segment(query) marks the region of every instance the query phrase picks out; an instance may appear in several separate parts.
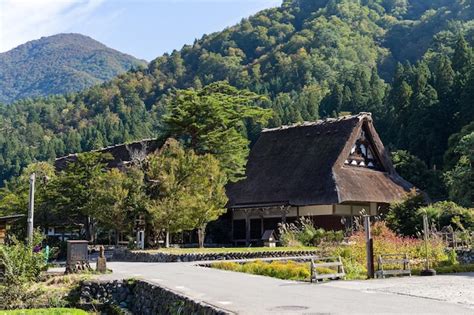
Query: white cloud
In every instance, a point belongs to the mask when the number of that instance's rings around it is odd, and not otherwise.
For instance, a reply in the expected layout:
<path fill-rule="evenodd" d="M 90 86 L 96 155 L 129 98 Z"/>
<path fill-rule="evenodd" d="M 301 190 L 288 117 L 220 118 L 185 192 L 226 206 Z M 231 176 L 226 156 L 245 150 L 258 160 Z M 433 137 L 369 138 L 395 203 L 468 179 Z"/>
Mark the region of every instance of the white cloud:
<path fill-rule="evenodd" d="M 30 40 L 63 32 L 67 32 L 75 26 L 85 22 L 88 17 L 106 0 L 0 0 L 0 52 L 6 51 Z"/>

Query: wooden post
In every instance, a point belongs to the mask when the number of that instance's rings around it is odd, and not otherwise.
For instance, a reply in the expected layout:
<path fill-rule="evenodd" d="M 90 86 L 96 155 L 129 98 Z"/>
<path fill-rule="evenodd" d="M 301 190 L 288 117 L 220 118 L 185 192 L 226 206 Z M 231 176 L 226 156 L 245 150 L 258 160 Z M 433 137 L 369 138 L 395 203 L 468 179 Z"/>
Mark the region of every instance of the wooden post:
<path fill-rule="evenodd" d="M 367 265 L 367 274 L 368 278 L 374 278 L 374 265 L 373 240 L 371 234 L 370 220 L 370 216 L 368 215 L 364 215 L 364 224 L 366 239 L 366 243 Z"/>
<path fill-rule="evenodd" d="M 250 215 L 249 210 L 245 210 L 245 214 L 246 230 L 246 246 L 249 246 L 250 244 Z"/>
<path fill-rule="evenodd" d="M 429 269 L 429 261 L 428 244 L 429 230 L 428 223 L 428 219 L 427 214 L 423 214 L 423 222 L 424 232 L 425 258 L 425 269 Z"/>
<path fill-rule="evenodd" d="M 232 243 L 235 247 L 234 231 L 234 209 L 231 209 L 231 237 Z"/>
<path fill-rule="evenodd" d="M 283 207 L 281 208 L 282 212 L 282 223 L 284 224 L 286 223 L 286 219 L 287 209 L 286 207 Z"/>

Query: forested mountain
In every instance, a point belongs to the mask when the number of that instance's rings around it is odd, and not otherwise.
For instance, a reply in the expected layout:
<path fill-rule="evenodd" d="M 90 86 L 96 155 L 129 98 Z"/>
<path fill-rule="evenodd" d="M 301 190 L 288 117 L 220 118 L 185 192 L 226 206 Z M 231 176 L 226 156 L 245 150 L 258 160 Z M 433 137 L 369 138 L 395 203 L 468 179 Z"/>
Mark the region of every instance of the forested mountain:
<path fill-rule="evenodd" d="M 129 70 L 133 67 L 145 66 L 146 62 L 107 47 L 89 37 L 78 34 L 59 34 L 28 42 L 0 55 L 0 102 L 8 103 L 22 98 L 42 96 L 79 91 L 91 86 L 101 83 Z"/>
<path fill-rule="evenodd" d="M 174 89 L 195 88 L 224 79 L 237 88 L 246 88 L 266 96 L 268 100 L 259 105 L 275 110 L 272 126 L 352 112 L 369 111 L 373 113 L 376 126 L 389 150 L 406 150 L 399 159 L 401 164 L 414 159 L 423 170 L 417 169 L 420 184 L 439 197 L 446 193 L 444 187 L 434 187 L 440 180 L 440 173 L 431 170 L 452 170 L 463 155 L 464 138 L 472 132 L 474 79 L 472 48 L 474 41 L 473 0 L 285 0 L 280 7 L 262 11 L 234 26 L 213 34 L 206 35 L 192 44 L 154 59 L 146 69 L 135 69 L 104 84 L 73 95 L 20 101 L 0 108 L 0 179 L 6 179 L 17 174 L 22 167 L 35 160 L 49 160 L 57 156 L 156 135 L 161 132 L 161 117 L 169 103 L 169 95 Z M 248 134 L 253 138 L 259 131 L 248 125 Z"/>

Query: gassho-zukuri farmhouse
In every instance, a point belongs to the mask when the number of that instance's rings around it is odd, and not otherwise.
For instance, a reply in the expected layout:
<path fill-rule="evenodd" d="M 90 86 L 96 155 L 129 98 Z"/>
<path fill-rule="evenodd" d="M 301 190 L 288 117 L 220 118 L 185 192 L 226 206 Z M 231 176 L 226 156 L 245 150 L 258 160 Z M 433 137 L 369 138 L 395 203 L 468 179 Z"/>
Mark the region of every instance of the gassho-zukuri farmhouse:
<path fill-rule="evenodd" d="M 238 182 L 227 185 L 228 205 L 229 212 L 221 220 L 231 220 L 231 237 L 234 244 L 260 243 L 265 230 L 278 230 L 278 224 L 284 222 L 291 223 L 301 217 L 310 218 L 317 226 L 327 229 L 341 229 L 352 225 L 353 218 L 364 214 L 377 215 L 385 211 L 390 203 L 400 201 L 414 186 L 397 174 L 385 149 L 374 127 L 370 112 L 356 115 L 304 123 L 263 130 L 257 141 L 251 149 L 246 169 L 246 178 Z M 130 163 L 138 151 L 148 154 L 160 148 L 164 141 L 156 139 L 147 139 L 142 141 L 105 148 L 97 151 L 111 153 L 114 158 L 109 164 L 110 167 L 122 167 Z M 77 155 L 73 154 L 56 159 L 55 166 L 60 170 L 76 159 Z"/>

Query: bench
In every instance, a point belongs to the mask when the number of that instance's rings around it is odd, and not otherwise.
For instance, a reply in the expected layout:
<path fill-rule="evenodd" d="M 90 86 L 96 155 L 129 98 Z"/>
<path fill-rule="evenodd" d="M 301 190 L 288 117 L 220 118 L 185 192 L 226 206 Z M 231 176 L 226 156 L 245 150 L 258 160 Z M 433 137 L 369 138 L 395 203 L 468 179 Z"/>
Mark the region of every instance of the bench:
<path fill-rule="evenodd" d="M 342 279 L 346 276 L 343 264 L 340 256 L 336 257 L 317 257 L 311 258 L 311 282 L 317 282 L 322 281 L 326 279 L 331 279 L 335 280 L 338 279 Z M 331 269 L 335 269 L 333 273 L 322 273 L 318 272 L 317 268 L 321 268 L 322 267 Z"/>
<path fill-rule="evenodd" d="M 411 272 L 410 261 L 407 254 L 383 254 L 378 256 L 378 267 L 376 273 L 376 278 L 384 278 L 387 276 L 406 275 L 411 276 Z M 386 269 L 387 265 L 391 266 L 398 265 L 402 268 L 398 269 Z"/>

